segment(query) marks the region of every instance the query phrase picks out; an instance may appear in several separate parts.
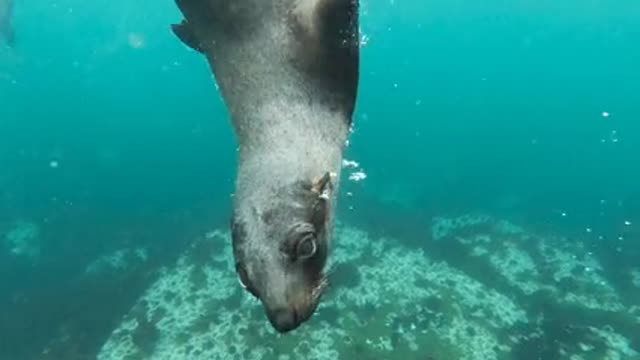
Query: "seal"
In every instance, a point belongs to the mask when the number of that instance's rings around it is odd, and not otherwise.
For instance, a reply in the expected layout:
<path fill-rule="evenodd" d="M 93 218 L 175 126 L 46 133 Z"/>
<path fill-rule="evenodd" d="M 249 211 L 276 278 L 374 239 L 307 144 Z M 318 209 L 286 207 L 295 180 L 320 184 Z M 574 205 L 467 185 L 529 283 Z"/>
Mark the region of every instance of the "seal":
<path fill-rule="evenodd" d="M 271 324 L 280 333 L 291 331 L 312 317 L 327 286 L 326 265 L 330 253 L 343 153 L 351 128 L 359 81 L 359 2 L 355 0 L 176 0 L 177 5 L 184 17 L 180 23 L 172 25 L 173 32 L 184 44 L 205 56 L 230 115 L 239 149 L 231 228 L 236 273 L 242 286 L 260 301 Z"/>

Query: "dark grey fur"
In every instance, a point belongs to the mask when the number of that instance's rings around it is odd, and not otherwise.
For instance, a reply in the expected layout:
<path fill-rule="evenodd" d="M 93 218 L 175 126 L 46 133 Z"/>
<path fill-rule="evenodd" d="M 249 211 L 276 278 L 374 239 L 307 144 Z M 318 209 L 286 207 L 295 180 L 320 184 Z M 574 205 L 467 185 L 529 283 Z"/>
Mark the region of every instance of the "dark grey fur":
<path fill-rule="evenodd" d="M 274 328 L 282 332 L 292 330 L 311 317 L 327 282 L 323 274 L 329 250 L 344 145 L 348 137 L 355 105 L 359 76 L 359 41 L 358 0 L 176 0 L 185 18 L 180 25 L 173 25 L 174 33 L 187 45 L 205 55 L 214 74 L 230 113 L 239 144 L 239 163 L 232 221 L 233 246 L 237 272 L 248 291 L 260 299 Z M 305 251 L 313 248 L 314 243 L 316 250 L 312 257 L 304 258 Z"/>

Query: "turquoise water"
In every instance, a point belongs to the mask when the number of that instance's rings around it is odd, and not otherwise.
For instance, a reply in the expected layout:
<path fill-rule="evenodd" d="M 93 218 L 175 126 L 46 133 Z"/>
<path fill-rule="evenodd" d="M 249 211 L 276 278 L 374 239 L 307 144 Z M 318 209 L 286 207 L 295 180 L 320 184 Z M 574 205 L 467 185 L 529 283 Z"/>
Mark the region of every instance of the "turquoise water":
<path fill-rule="evenodd" d="M 621 359 L 638 359 L 640 350 L 640 238 L 640 106 L 640 46 L 640 4 L 635 1 L 464 1 L 434 2 L 392 0 L 362 2 L 362 64 L 355 128 L 345 157 L 358 162 L 368 178 L 358 183 L 344 179 L 337 243 L 366 249 L 348 229 L 365 231 L 370 242 L 392 239 L 388 249 L 400 249 L 395 261 L 422 251 L 431 262 L 440 261 L 511 299 L 527 313 L 528 322 L 502 325 L 502 330 L 475 324 L 472 332 L 494 331 L 487 339 L 503 339 L 539 330 L 544 341 L 522 341 L 495 355 L 501 359 L 564 359 L 580 351 L 580 342 L 596 348 L 581 355 L 586 359 L 615 359 L 586 327 L 612 328 L 632 350 L 618 350 Z M 17 46 L 0 50 L 0 240 L 0 355 L 2 359 L 76 359 L 109 358 L 105 345 L 159 277 L 158 268 L 171 268 L 180 254 L 213 229 L 226 230 L 235 175 L 236 142 L 225 109 L 204 59 L 178 42 L 168 26 L 182 19 L 173 1 L 16 1 L 14 21 Z M 434 241 L 432 233 L 435 218 L 453 218 L 467 214 L 481 214 L 519 224 L 525 233 L 556 239 L 549 245 L 600 264 L 598 280 L 609 284 L 620 308 L 589 307 L 558 301 L 558 293 L 532 295 L 517 290 L 504 269 L 491 268 L 490 254 L 472 262 L 476 241 L 455 242 L 482 233 L 503 240 L 509 232 L 464 227 L 446 243 Z M 341 296 L 329 297 L 327 309 L 290 339 L 249 334 L 253 347 L 276 340 L 280 354 L 290 354 L 297 340 L 327 324 L 348 333 L 354 346 L 338 347 L 341 359 L 358 354 L 375 359 L 408 357 L 440 359 L 484 358 L 429 332 L 411 352 L 400 340 L 394 341 L 395 355 L 369 346 L 361 328 L 340 322 L 350 312 L 371 317 L 372 309 L 352 304 L 347 291 L 382 277 L 357 275 L 365 266 L 387 266 L 365 255 L 350 261 L 334 288 L 345 288 L 343 305 L 330 305 Z M 86 272 L 100 258 L 121 250 L 144 248 L 146 260 L 96 279 Z M 552 276 L 536 282 L 597 298 L 605 292 L 586 281 L 566 284 Z M 165 339 L 136 358 L 162 359 L 170 342 L 156 329 L 147 337 Z M 534 259 L 537 272 L 555 271 L 549 258 L 520 244 L 516 247 Z M 237 294 L 224 305 L 227 312 L 259 308 Z M 30 245 L 19 249 L 8 237 L 23 228 Z M 436 279 L 420 278 L 415 288 L 431 289 Z M 258 310 L 250 320 L 254 327 L 267 325 Z M 451 314 L 442 304 L 429 303 L 436 313 Z M 366 335 L 395 338 L 381 328 Z M 459 314 L 468 320 L 472 311 L 461 305 Z M 462 301 L 463 295 L 452 290 L 451 302 Z M 551 320 L 541 325 L 534 320 L 540 314 Z M 425 304 L 425 298 L 406 296 L 416 303 Z M 575 270 L 569 278 L 581 279 Z"/>

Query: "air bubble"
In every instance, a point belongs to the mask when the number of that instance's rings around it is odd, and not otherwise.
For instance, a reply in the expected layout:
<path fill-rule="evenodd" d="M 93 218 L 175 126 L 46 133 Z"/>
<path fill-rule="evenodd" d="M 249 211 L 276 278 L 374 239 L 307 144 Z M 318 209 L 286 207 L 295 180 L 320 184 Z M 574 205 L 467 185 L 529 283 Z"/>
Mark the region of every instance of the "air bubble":
<path fill-rule="evenodd" d="M 366 35 L 362 35 L 361 38 L 360 43 L 361 47 L 362 47 L 366 46 L 369 42 L 370 38 Z"/>
<path fill-rule="evenodd" d="M 363 172 L 355 172 L 351 174 L 350 173 L 349 180 L 357 182 L 366 179 L 367 175 Z"/>
<path fill-rule="evenodd" d="M 359 163 L 355 161 L 351 161 L 346 159 L 344 160 L 343 161 L 343 167 L 348 168 L 355 168 L 359 167 Z"/>
<path fill-rule="evenodd" d="M 144 47 L 146 42 L 145 39 L 144 35 L 143 35 L 139 33 L 129 33 L 128 36 L 128 43 L 131 48 L 136 49 L 140 49 Z"/>

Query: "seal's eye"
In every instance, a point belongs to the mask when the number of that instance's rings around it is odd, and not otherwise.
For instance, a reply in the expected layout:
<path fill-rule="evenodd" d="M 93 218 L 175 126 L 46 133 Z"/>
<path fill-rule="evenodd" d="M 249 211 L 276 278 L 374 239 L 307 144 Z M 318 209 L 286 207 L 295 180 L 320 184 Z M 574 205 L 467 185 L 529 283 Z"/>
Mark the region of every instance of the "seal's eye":
<path fill-rule="evenodd" d="M 308 234 L 303 237 L 298 243 L 296 249 L 296 253 L 298 258 L 305 259 L 311 257 L 316 253 L 317 247 L 316 243 L 315 238 L 312 234 Z"/>

